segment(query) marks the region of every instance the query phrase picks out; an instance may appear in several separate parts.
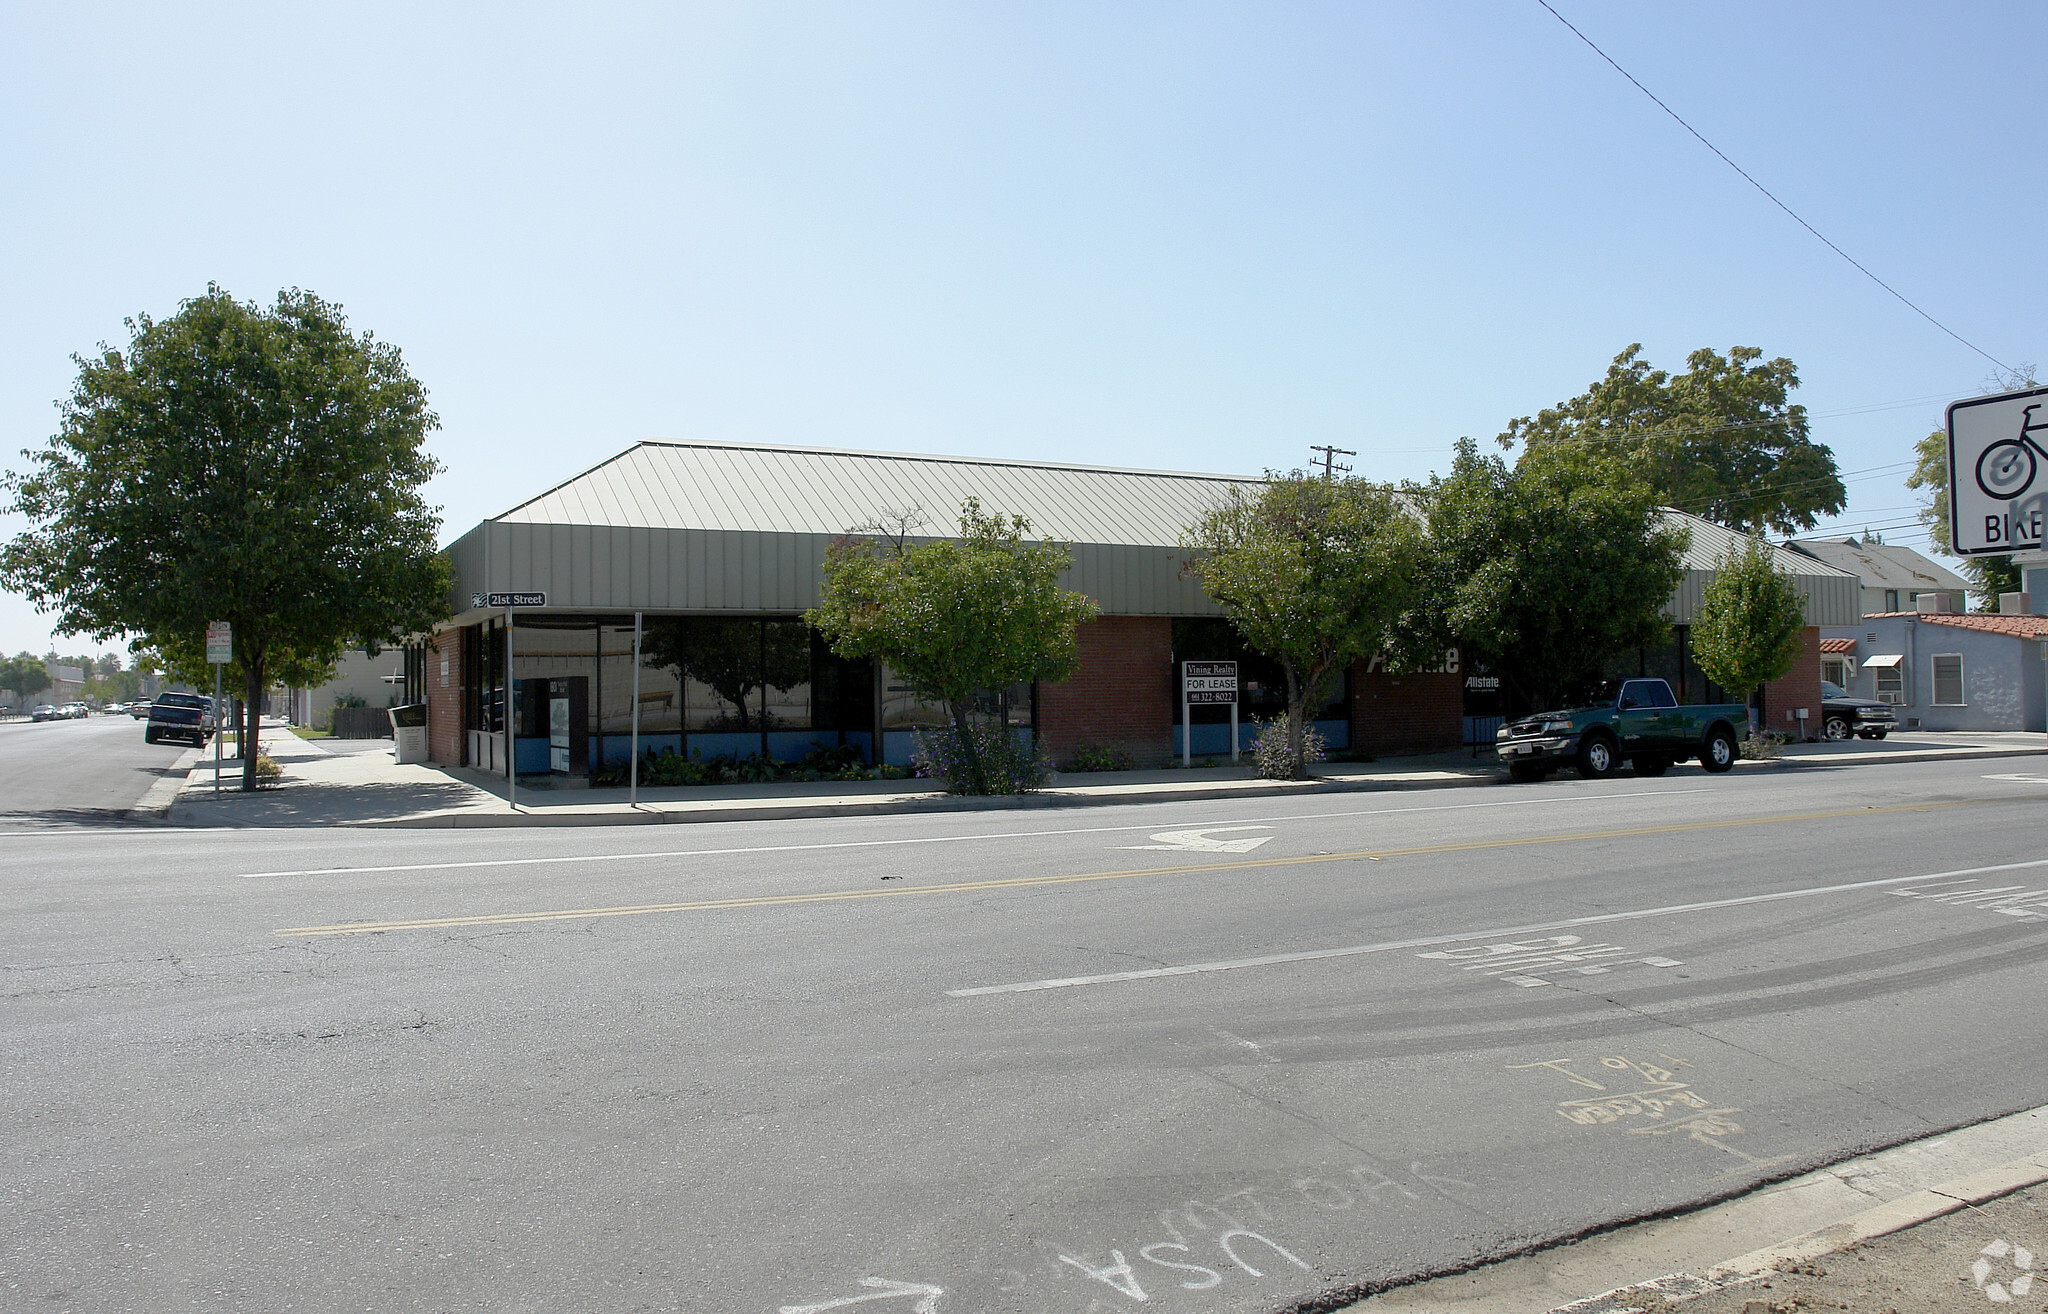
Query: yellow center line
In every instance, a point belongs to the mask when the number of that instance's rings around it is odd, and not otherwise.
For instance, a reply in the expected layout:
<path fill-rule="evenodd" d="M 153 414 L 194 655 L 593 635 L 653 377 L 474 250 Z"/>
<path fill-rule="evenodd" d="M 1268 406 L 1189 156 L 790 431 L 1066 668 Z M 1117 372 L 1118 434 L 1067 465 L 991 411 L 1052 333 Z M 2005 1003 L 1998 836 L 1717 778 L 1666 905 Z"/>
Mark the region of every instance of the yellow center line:
<path fill-rule="evenodd" d="M 280 928 L 273 935 L 292 938 L 364 934 L 377 932 L 517 924 L 682 912 L 770 907 L 910 896 L 969 893 L 1208 872 L 1248 870 L 1613 839 L 1935 810 L 1978 805 L 1998 800 L 1959 800 L 1681 823 L 1370 850 L 1073 874 L 1005 878 L 956 883 L 549 910 Z"/>

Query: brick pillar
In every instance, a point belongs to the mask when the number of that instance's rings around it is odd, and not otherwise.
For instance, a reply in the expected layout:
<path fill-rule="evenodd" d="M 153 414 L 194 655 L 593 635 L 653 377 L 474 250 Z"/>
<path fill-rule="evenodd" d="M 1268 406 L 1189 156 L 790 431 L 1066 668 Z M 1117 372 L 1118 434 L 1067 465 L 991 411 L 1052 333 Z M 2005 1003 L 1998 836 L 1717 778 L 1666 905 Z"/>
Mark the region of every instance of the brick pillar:
<path fill-rule="evenodd" d="M 1794 741 L 1801 737 L 1802 728 L 1796 717 L 1797 709 L 1804 707 L 1809 711 L 1803 730 L 1804 737 L 1811 741 L 1822 735 L 1823 721 L 1820 664 L 1820 636 L 1818 627 L 1809 626 L 1804 629 L 1801 652 L 1786 675 L 1764 686 L 1764 730 L 1781 734 Z"/>
<path fill-rule="evenodd" d="M 1123 749 L 1139 766 L 1162 766 L 1171 756 L 1173 703 L 1171 618 L 1160 617 L 1103 616 L 1081 627 L 1078 636 L 1079 662 L 1074 674 L 1066 681 L 1039 685 L 1037 714 L 1040 743 L 1059 761 L 1084 744 Z"/>
<path fill-rule="evenodd" d="M 464 629 L 448 629 L 435 634 L 427 645 L 425 679 L 428 714 L 429 760 L 442 765 L 458 766 L 466 764 L 466 736 L 462 718 L 464 701 L 462 688 Z"/>
<path fill-rule="evenodd" d="M 1454 751 L 1463 744 L 1463 675 L 1458 673 L 1389 674 L 1383 671 L 1368 672 L 1368 662 L 1358 662 L 1352 671 L 1351 742 L 1353 750 L 1376 756 Z"/>

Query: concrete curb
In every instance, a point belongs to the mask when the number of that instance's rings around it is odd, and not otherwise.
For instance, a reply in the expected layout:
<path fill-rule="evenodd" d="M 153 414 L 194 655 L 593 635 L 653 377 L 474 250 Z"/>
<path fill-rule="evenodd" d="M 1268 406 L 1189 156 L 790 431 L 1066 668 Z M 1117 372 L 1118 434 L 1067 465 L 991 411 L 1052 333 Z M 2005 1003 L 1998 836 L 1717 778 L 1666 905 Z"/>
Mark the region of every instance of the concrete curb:
<path fill-rule="evenodd" d="M 1553 1308 L 1548 1314 L 1644 1314 L 1636 1296 L 1655 1295 L 1676 1302 L 1762 1279 L 1785 1266 L 1809 1261 L 2048 1181 L 2048 1151 L 2042 1151 L 1879 1205 L 1827 1227 L 1718 1263 L 1703 1274 L 1672 1274 Z"/>
<path fill-rule="evenodd" d="M 1489 770 L 1483 774 L 1424 779 L 1322 779 L 1317 781 L 1106 794 L 1045 793 L 1001 798 L 960 798 L 943 796 L 858 803 L 765 802 L 751 806 L 669 809 L 642 803 L 640 812 L 465 812 L 335 823 L 360 828 L 437 829 L 484 829 L 541 826 L 648 825 L 787 820 L 942 812 L 966 812 L 1098 807 L 1160 802 L 1183 802 L 1479 787 L 1508 784 L 1504 775 Z M 1927 750 L 1864 755 L 1849 761 L 1808 761 L 1795 758 L 1740 762 L 1736 767 L 1747 772 L 1777 769 L 1823 770 L 1916 762 L 2048 756 L 2048 742 L 2039 748 Z"/>
<path fill-rule="evenodd" d="M 159 778 L 138 802 L 129 809 L 129 814 L 138 820 L 157 821 L 168 821 L 170 812 L 186 788 L 194 784 L 194 775 L 204 750 L 195 746 L 174 762 L 163 777 Z"/>

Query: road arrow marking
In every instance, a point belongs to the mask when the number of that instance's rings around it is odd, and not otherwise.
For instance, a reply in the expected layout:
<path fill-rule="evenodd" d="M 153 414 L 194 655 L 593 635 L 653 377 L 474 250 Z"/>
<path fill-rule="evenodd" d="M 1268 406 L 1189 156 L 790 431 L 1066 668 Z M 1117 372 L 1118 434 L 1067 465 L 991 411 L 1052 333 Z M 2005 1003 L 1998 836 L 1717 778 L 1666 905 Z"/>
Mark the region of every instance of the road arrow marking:
<path fill-rule="evenodd" d="M 780 1306 L 780 1314 L 816 1314 L 868 1301 L 910 1296 L 922 1296 L 911 1309 L 913 1314 L 936 1314 L 939 1298 L 943 1293 L 943 1288 L 923 1283 L 905 1283 L 883 1278 L 867 1277 L 860 1279 L 861 1286 L 879 1289 L 866 1294 L 845 1297 L 814 1304 Z"/>
<path fill-rule="evenodd" d="M 1149 837 L 1158 843 L 1120 848 L 1184 852 L 1247 853 L 1270 841 L 1272 835 L 1225 840 L 1211 839 L 1210 835 L 1249 830 L 1272 830 L 1268 825 L 1242 825 L 1156 833 Z"/>

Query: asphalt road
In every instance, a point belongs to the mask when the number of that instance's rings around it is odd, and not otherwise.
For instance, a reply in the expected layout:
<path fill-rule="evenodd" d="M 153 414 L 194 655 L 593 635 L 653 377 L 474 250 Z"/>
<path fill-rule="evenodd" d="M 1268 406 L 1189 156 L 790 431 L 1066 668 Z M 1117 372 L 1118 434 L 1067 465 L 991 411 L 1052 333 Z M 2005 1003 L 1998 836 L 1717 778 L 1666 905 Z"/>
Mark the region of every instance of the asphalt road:
<path fill-rule="evenodd" d="M 144 722 L 125 715 L 95 715 L 84 720 L 0 723 L 0 830 L 36 825 L 105 824 L 118 821 L 164 776 L 189 745 L 144 743 Z"/>
<path fill-rule="evenodd" d="M 2021 759 L 1359 795 L 1283 800 L 706 826 L 499 832 L 18 832 L 0 838 L 5 1008 L 0 1014 L 0 1288 L 9 1307 L 57 1310 L 676 1310 L 962 1314 L 1339 1308 L 1349 1295 L 1648 1214 L 1681 1208 L 1886 1144 L 2048 1102 L 2048 769 Z"/>

